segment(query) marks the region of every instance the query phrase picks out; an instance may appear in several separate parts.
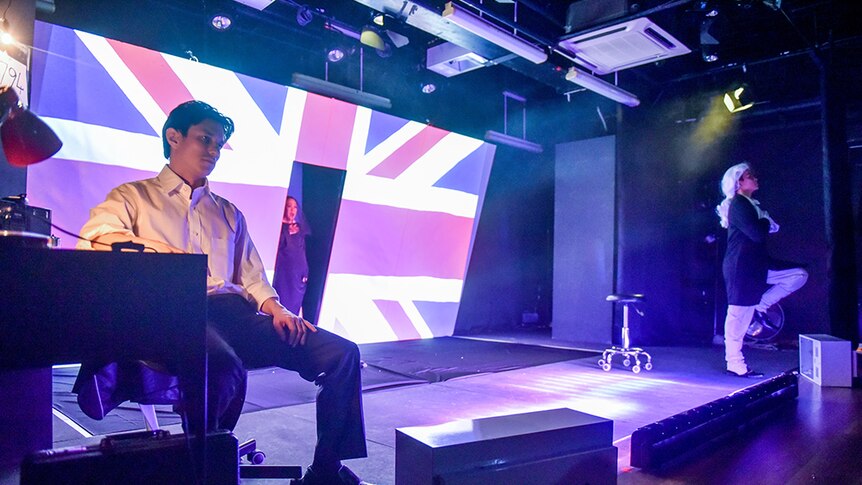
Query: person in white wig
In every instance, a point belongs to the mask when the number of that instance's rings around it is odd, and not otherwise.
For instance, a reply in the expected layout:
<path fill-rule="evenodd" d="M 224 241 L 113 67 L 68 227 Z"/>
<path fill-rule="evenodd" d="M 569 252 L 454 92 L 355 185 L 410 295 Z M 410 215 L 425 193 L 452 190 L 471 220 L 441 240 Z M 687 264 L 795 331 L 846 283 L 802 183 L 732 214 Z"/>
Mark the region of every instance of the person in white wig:
<path fill-rule="evenodd" d="M 721 181 L 721 190 L 725 198 L 716 208 L 722 227 L 728 229 L 727 247 L 722 268 L 727 290 L 728 306 L 724 331 L 727 372 L 732 375 L 753 378 L 763 377 L 762 373 L 754 371 L 746 364 L 742 351 L 743 340 L 755 314 L 765 313 L 772 305 L 802 287 L 808 279 L 808 272 L 797 264 L 770 258 L 767 252 L 766 242 L 768 234 L 778 232 L 779 226 L 752 196 L 759 187 L 757 178 L 748 163 L 741 163 L 728 168 Z"/>

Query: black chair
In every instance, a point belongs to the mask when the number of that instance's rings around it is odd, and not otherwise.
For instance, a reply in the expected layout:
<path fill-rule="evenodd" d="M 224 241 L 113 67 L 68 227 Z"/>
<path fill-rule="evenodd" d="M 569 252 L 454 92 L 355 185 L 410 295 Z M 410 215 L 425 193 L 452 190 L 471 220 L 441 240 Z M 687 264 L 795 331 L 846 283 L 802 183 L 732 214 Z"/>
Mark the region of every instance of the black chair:
<path fill-rule="evenodd" d="M 155 431 L 160 429 L 155 407 L 160 404 L 167 405 L 175 405 L 181 401 L 177 377 L 173 375 L 157 364 L 141 361 L 114 362 L 97 369 L 84 365 L 79 373 L 79 381 L 75 385 L 78 403 L 84 413 L 94 419 L 101 419 L 109 412 L 123 402 L 129 401 L 139 404 L 147 431 Z M 238 456 L 246 458 L 247 464 L 239 463 L 240 478 L 297 479 L 302 477 L 302 466 L 262 465 L 266 458 L 265 453 L 257 448 L 255 439 L 250 439 L 238 445 Z"/>

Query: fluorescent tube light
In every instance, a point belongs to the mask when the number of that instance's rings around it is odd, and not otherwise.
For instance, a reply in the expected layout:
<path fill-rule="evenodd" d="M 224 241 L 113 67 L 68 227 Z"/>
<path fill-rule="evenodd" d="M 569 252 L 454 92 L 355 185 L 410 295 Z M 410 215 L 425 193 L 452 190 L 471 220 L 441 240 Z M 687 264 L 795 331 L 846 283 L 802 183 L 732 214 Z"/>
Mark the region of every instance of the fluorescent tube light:
<path fill-rule="evenodd" d="M 391 109 L 392 105 L 391 100 L 388 98 L 368 93 L 341 85 L 298 73 L 292 74 L 292 85 L 299 88 L 318 94 L 373 108 Z"/>
<path fill-rule="evenodd" d="M 536 64 L 541 64 L 548 59 L 547 53 L 534 45 L 523 40 L 506 31 L 459 7 L 454 6 L 452 2 L 447 2 L 442 16 L 456 25 L 478 36 Z"/>
<path fill-rule="evenodd" d="M 640 103 L 639 99 L 631 93 L 575 67 L 571 67 L 565 77 L 569 81 L 579 85 L 589 90 L 613 100 L 631 107 L 637 107 Z"/>
<path fill-rule="evenodd" d="M 354 39 L 360 42 L 361 38 L 361 33 L 357 31 L 352 27 L 334 20 L 331 20 L 324 24 L 324 28 L 338 32 L 346 36 Z"/>
<path fill-rule="evenodd" d="M 515 137 L 505 134 L 490 130 L 485 132 L 485 140 L 510 146 L 516 148 L 534 153 L 543 153 L 543 146 L 525 139 Z"/>

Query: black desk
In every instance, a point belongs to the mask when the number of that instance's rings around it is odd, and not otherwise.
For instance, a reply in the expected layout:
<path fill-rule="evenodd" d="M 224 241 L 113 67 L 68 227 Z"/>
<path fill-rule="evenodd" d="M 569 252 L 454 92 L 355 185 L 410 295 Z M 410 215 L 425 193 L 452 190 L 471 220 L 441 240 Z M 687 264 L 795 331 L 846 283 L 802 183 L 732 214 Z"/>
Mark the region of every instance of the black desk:
<path fill-rule="evenodd" d="M 169 356 L 186 355 L 190 366 L 200 371 L 200 395 L 205 396 L 205 346 L 207 257 L 203 255 L 188 255 L 35 249 L 0 246 L 0 372 L 9 380 L 32 377 L 34 381 L 13 383 L 21 390 L 47 385 L 47 409 L 43 410 L 44 399 L 21 403 L 21 393 L 7 393 L 11 398 L 0 398 L 0 464 L 8 463 L 9 452 L 19 459 L 33 448 L 51 448 L 50 373 L 46 381 L 43 371 L 33 371 L 53 364 L 74 363 L 87 359 L 105 360 L 132 359 L 161 360 Z M 13 418 L 22 418 L 21 409 L 45 418 L 33 423 L 9 422 Z M 27 444 L 31 449 L 17 449 L 21 441 Z M 44 427 L 47 421 L 47 447 Z M 7 395 L 0 388 L 0 396 Z"/>

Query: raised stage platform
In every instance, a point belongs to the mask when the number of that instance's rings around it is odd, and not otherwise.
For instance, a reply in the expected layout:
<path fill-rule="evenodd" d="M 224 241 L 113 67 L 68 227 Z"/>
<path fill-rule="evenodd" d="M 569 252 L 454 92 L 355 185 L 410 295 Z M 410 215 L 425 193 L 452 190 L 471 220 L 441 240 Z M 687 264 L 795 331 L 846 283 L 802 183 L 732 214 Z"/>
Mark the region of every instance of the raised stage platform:
<path fill-rule="evenodd" d="M 363 371 L 365 414 L 370 457 L 347 464 L 371 483 L 393 484 L 395 475 L 395 428 L 435 425 L 456 420 L 498 416 L 565 407 L 613 420 L 613 440 L 619 451 L 620 481 L 631 480 L 638 472 L 629 468 L 628 438 L 635 429 L 714 400 L 760 381 L 725 375 L 722 347 L 684 348 L 649 347 L 654 359 L 654 370 L 636 375 L 621 366 L 605 373 L 595 364 L 601 354 L 583 349 L 566 349 L 557 342 L 545 342 L 559 348 L 461 338 L 362 345 L 363 359 L 369 364 Z M 235 432 L 240 441 L 254 436 L 270 464 L 310 464 L 315 440 L 314 387 L 290 373 L 271 368 L 253 372 L 249 388 L 249 402 Z M 74 411 L 67 388 L 70 370 L 57 369 L 55 383 L 55 448 L 97 441 L 104 434 L 143 426 L 143 420 L 134 406 L 109 425 L 88 423 Z M 750 364 L 770 377 L 798 367 L 796 349 L 778 350 L 746 349 Z M 636 483 L 646 479 L 651 475 L 639 474 Z M 173 432 L 180 432 L 176 424 L 167 427 Z"/>

